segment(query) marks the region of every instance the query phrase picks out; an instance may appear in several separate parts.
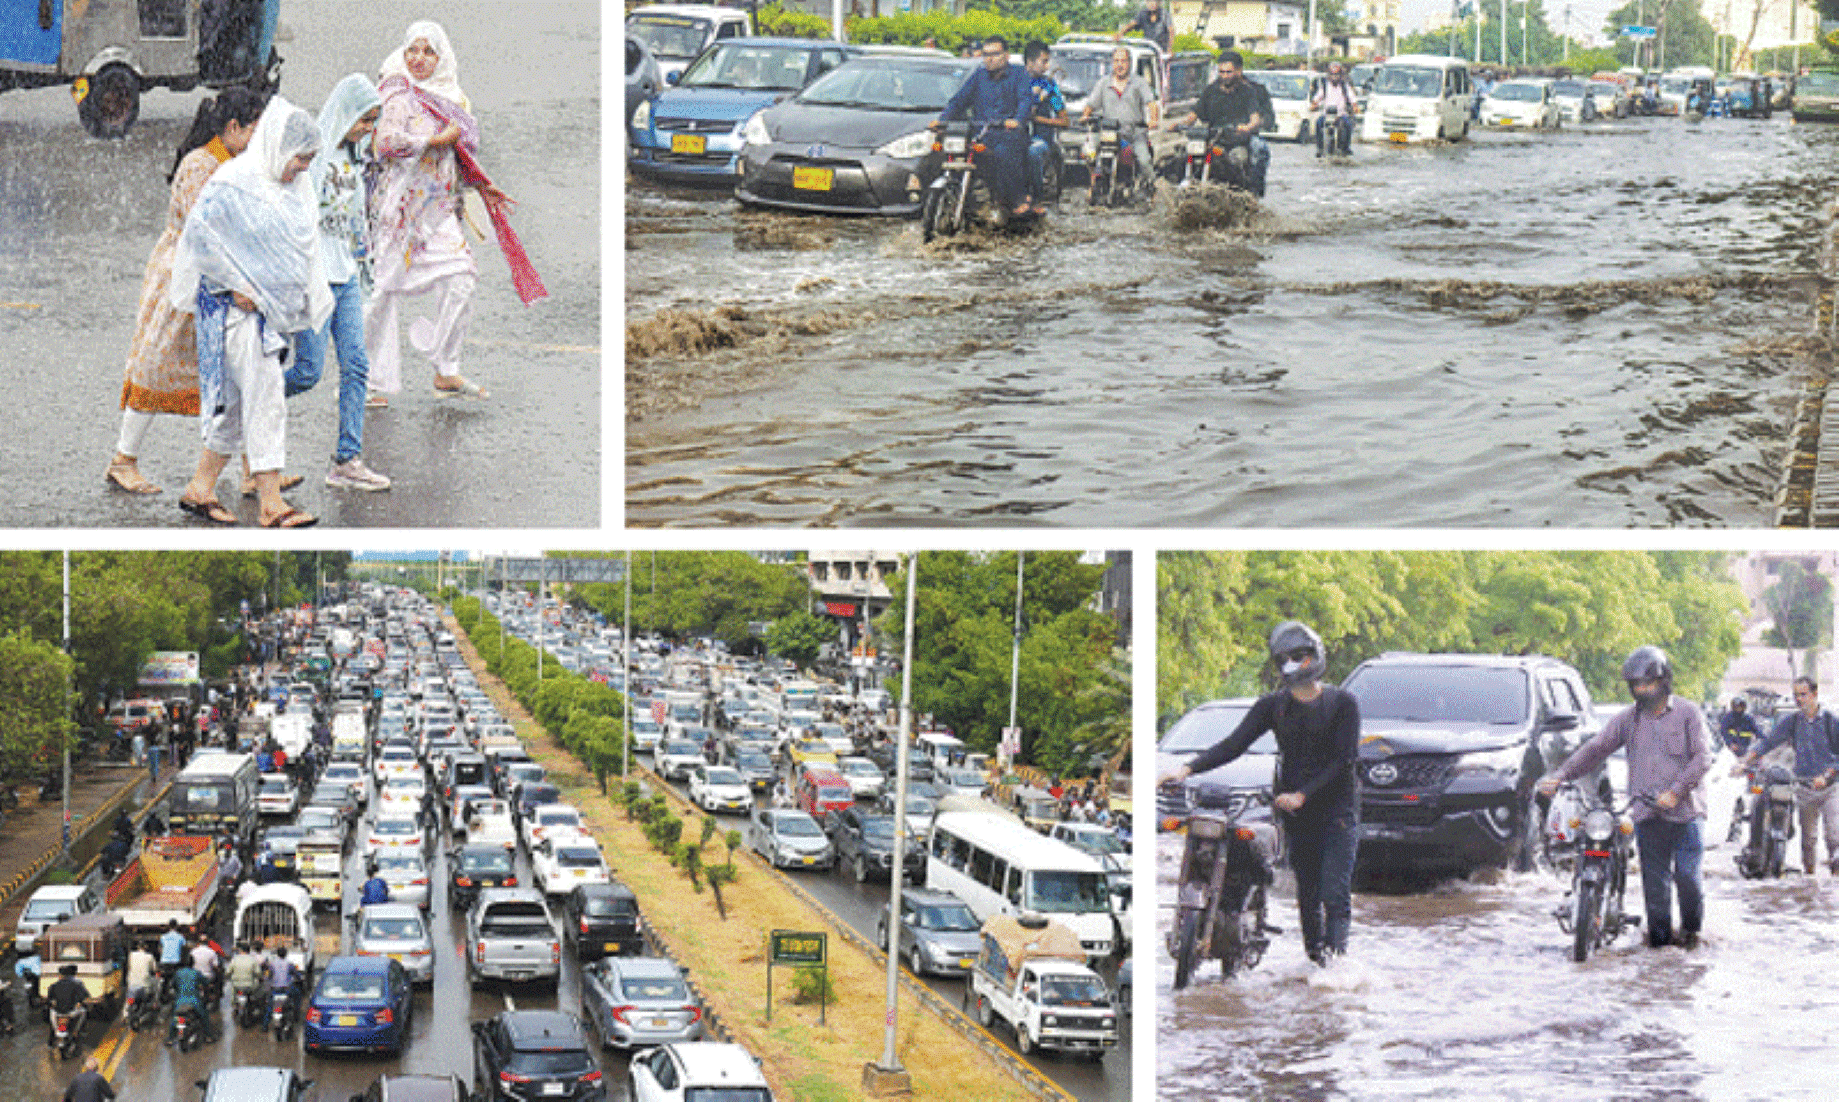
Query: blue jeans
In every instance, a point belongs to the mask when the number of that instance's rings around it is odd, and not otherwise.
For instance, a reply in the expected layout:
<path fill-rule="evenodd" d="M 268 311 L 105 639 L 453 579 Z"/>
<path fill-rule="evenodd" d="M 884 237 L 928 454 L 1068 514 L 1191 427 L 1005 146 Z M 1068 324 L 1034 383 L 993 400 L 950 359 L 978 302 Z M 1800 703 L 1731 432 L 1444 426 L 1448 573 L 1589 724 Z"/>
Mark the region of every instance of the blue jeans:
<path fill-rule="evenodd" d="M 297 341 L 294 362 L 285 374 L 285 392 L 288 398 L 312 388 L 321 378 L 329 337 L 340 362 L 339 431 L 334 462 L 342 463 L 361 455 L 369 369 L 363 323 L 364 294 L 358 279 L 331 285 L 335 310 L 320 330 L 301 333 Z"/>
<path fill-rule="evenodd" d="M 1680 932 L 1695 935 L 1702 927 L 1703 903 L 1700 876 L 1703 848 L 1700 822 L 1696 820 L 1684 824 L 1653 817 L 1635 825 L 1647 919 L 1649 945 L 1657 947 L 1673 944 L 1671 889 L 1677 887 L 1679 896 Z"/>
<path fill-rule="evenodd" d="M 1325 820 L 1314 816 L 1305 819 L 1292 815 L 1285 818 L 1291 868 L 1295 875 L 1301 928 L 1306 950 L 1313 957 L 1324 949 L 1345 954 L 1351 925 L 1351 888 L 1359 833 L 1357 813 L 1351 808 L 1334 813 Z"/>
<path fill-rule="evenodd" d="M 1342 114 L 1330 119 L 1325 115 L 1319 117 L 1316 130 L 1316 146 L 1317 156 L 1322 156 L 1324 152 L 1325 137 L 1327 141 L 1327 152 L 1347 153 L 1350 149 L 1354 120 L 1352 116 Z"/>
<path fill-rule="evenodd" d="M 1252 191 L 1257 197 L 1264 198 L 1266 187 L 1266 177 L 1271 155 L 1269 145 L 1261 136 L 1253 135 L 1248 141 L 1248 151 L 1250 158 L 1250 170 Z"/>
<path fill-rule="evenodd" d="M 1044 167 L 1051 148 L 1051 139 L 1041 136 L 1031 137 L 1028 148 L 1029 179 L 1030 187 L 1029 194 L 1035 203 L 1039 204 L 1045 201 Z"/>
<path fill-rule="evenodd" d="M 991 130 L 985 139 L 989 157 L 984 163 L 983 174 L 995 201 L 1005 213 L 1012 212 L 1026 194 L 1026 183 L 1023 175 L 1028 164 L 1027 134 L 1019 130 L 1005 130 L 999 126 Z"/>

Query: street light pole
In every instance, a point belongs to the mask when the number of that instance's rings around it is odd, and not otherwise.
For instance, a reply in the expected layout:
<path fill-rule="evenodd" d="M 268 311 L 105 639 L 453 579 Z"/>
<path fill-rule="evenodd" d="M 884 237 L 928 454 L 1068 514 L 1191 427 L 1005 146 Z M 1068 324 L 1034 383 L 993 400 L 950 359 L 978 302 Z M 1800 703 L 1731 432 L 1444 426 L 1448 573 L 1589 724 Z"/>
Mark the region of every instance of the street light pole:
<path fill-rule="evenodd" d="M 62 858 L 67 864 L 70 859 L 70 763 L 69 740 L 68 735 L 62 739 Z M 66 671 L 75 667 L 71 654 L 70 621 L 70 557 L 67 549 L 62 552 L 62 579 L 63 585 L 62 608 L 63 649 L 67 659 L 71 659 Z M 71 715 L 70 698 L 70 673 L 66 672 L 63 715 L 67 718 Z"/>
<path fill-rule="evenodd" d="M 1016 603 L 1012 631 L 1012 650 L 1011 691 L 1008 718 L 1008 730 L 1015 730 L 1017 722 L 1017 713 L 1019 678 L 1019 655 L 1022 633 L 1023 570 L 1026 553 L 1018 549 L 1017 554 Z M 1016 756 L 1020 751 L 1019 731 L 1016 737 Z"/>
<path fill-rule="evenodd" d="M 906 1074 L 896 1052 L 899 957 L 900 906 L 904 877 L 899 870 L 903 867 L 908 836 L 907 807 L 909 740 L 912 721 L 912 687 L 914 617 L 918 552 L 914 551 L 908 555 L 901 699 L 896 751 L 896 787 L 894 865 L 895 873 L 890 879 L 889 908 L 886 924 L 888 934 L 885 1002 L 884 1048 L 880 1060 L 873 1070 L 888 1079 L 904 1079 Z"/>
<path fill-rule="evenodd" d="M 633 681 L 631 654 L 631 588 L 632 560 L 631 549 L 626 552 L 626 573 L 624 589 L 624 619 L 622 633 L 624 655 L 623 706 L 625 727 L 622 742 L 622 762 L 621 777 L 623 782 L 628 778 L 630 763 L 630 744 L 632 728 L 632 703 Z"/>

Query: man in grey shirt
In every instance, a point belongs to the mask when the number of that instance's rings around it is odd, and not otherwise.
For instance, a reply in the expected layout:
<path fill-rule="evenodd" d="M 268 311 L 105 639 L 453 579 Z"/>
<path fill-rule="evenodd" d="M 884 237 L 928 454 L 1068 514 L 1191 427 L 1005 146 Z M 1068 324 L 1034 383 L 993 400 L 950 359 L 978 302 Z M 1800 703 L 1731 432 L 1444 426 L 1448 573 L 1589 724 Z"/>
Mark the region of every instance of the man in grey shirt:
<path fill-rule="evenodd" d="M 1703 904 L 1700 876 L 1703 848 L 1701 825 L 1707 810 L 1703 780 L 1713 757 L 1707 730 L 1696 706 L 1673 695 L 1671 663 L 1660 647 L 1642 646 L 1631 653 L 1622 670 L 1636 704 L 1614 717 L 1597 736 L 1573 753 L 1563 766 L 1540 783 L 1540 791 L 1549 798 L 1560 785 L 1593 770 L 1618 748 L 1627 746 L 1628 776 L 1646 907 L 1649 945 L 1656 948 L 1672 944 L 1695 948 L 1702 924 Z M 1679 937 L 1674 937 L 1671 894 L 1676 887 L 1679 895 Z"/>
<path fill-rule="evenodd" d="M 1769 735 L 1754 742 L 1746 756 L 1732 770 L 1733 777 L 1756 764 L 1757 760 L 1778 746 L 1792 742 L 1795 777 L 1806 783 L 1797 785 L 1795 792 L 1800 821 L 1803 867 L 1808 876 L 1816 873 L 1819 839 L 1816 827 L 1823 827 L 1831 871 L 1839 876 L 1839 790 L 1831 784 L 1839 772 L 1839 750 L 1834 746 L 1839 737 L 1839 719 L 1819 706 L 1817 687 L 1811 678 L 1801 677 L 1792 682 L 1797 709 L 1778 721 Z"/>
<path fill-rule="evenodd" d="M 1118 123 L 1120 139 L 1131 145 L 1136 162 L 1137 186 L 1147 191 L 1153 178 L 1154 165 L 1147 133 L 1160 121 L 1160 106 L 1146 82 L 1132 72 L 1132 52 L 1126 47 L 1118 47 L 1113 53 L 1111 74 L 1091 94 L 1081 115 L 1082 122 L 1096 114 L 1100 119 Z"/>

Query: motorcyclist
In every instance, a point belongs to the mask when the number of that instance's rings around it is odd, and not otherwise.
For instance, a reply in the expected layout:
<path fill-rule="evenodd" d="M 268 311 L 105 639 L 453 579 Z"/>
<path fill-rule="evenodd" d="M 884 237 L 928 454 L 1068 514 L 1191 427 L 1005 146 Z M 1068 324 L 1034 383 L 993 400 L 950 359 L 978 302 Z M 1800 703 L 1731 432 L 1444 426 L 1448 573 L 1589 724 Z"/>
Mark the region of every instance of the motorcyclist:
<path fill-rule="evenodd" d="M 1350 148 L 1355 116 L 1359 111 L 1357 96 L 1341 62 L 1331 60 L 1326 78 L 1310 102 L 1311 110 L 1319 113 L 1316 128 L 1316 157 L 1324 157 L 1326 136 L 1326 152 L 1347 154 Z M 1337 114 L 1331 121 L 1326 115 L 1326 108 L 1334 108 Z M 1326 133 L 1331 126 L 1333 134 Z"/>
<path fill-rule="evenodd" d="M 1665 651 L 1648 644 L 1631 652 L 1621 670 L 1636 703 L 1610 720 L 1599 733 L 1538 784 L 1540 793 L 1549 798 L 1562 784 L 1576 779 L 1604 762 L 1616 749 L 1627 746 L 1628 791 L 1636 797 L 1632 810 L 1647 916 L 1647 931 L 1650 948 L 1678 944 L 1688 949 L 1696 946 L 1704 915 L 1700 873 L 1703 851 L 1701 822 L 1706 817 L 1704 777 L 1712 762 L 1708 733 L 1697 707 L 1671 693 L 1673 674 Z M 1679 896 L 1678 937 L 1672 919 L 1672 895 L 1675 888 Z"/>
<path fill-rule="evenodd" d="M 1795 796 L 1800 821 L 1803 868 L 1808 875 L 1816 874 L 1820 831 L 1823 826 L 1832 875 L 1839 875 L 1839 788 L 1832 785 L 1839 776 L 1839 717 L 1820 707 L 1816 683 L 1809 677 L 1799 677 L 1792 684 L 1797 709 L 1781 718 L 1769 735 L 1756 741 L 1731 771 L 1733 777 L 1754 766 L 1758 760 L 1778 746 L 1791 742 L 1794 752 Z"/>
<path fill-rule="evenodd" d="M 363 885 L 360 902 L 363 905 L 386 903 L 390 901 L 389 886 L 374 868 L 370 877 Z"/>
<path fill-rule="evenodd" d="M 1031 110 L 1031 136 L 1028 149 L 1030 194 L 1034 213 L 1041 214 L 1046 211 L 1045 167 L 1047 159 L 1051 154 L 1056 132 L 1069 124 L 1063 97 L 1056 81 L 1048 73 L 1052 50 L 1043 42 L 1035 40 L 1028 43 L 1024 52 L 1025 68 L 1030 78 Z"/>
<path fill-rule="evenodd" d="M 1160 105 L 1145 81 L 1131 71 L 1133 53 L 1126 47 L 1121 46 L 1113 51 L 1111 74 L 1089 96 L 1079 119 L 1084 122 L 1096 114 L 1099 119 L 1111 121 L 1118 126 L 1120 139 L 1129 144 L 1136 162 L 1138 187 L 1148 190 L 1153 179 L 1153 155 L 1147 133 L 1160 123 Z"/>
<path fill-rule="evenodd" d="M 268 957 L 266 965 L 266 984 L 271 997 L 278 992 L 284 992 L 288 995 L 287 1015 L 292 1016 L 300 1001 L 302 978 L 299 970 L 292 961 L 286 948 L 281 948 Z"/>
<path fill-rule="evenodd" d="M 215 1039 L 215 1032 L 203 997 L 205 977 L 188 961 L 180 966 L 173 974 L 172 981 L 174 995 L 173 1010 L 165 1043 L 170 1047 L 177 1038 L 178 1022 L 181 1016 L 189 1014 L 195 1016 L 201 1033 L 207 1041 Z"/>
<path fill-rule="evenodd" d="M 169 993 L 172 978 L 184 960 L 187 949 L 187 939 L 179 929 L 177 919 L 169 919 L 168 930 L 160 936 L 159 949 L 159 966 L 164 985 Z M 162 994 L 163 1002 L 170 994 Z"/>
<path fill-rule="evenodd" d="M 967 116 L 974 125 L 991 127 L 984 138 L 989 157 L 986 163 L 986 179 L 998 204 L 1007 212 L 1024 216 L 1030 211 L 1023 177 L 1026 161 L 1026 129 L 1031 102 L 1026 70 L 1010 63 L 1006 38 L 994 36 L 985 40 L 980 51 L 983 63 L 959 88 L 929 128 L 937 130 L 956 117 Z"/>
<path fill-rule="evenodd" d="M 1217 79 L 1203 90 L 1195 107 L 1176 127 L 1187 126 L 1203 120 L 1210 128 L 1223 132 L 1228 145 L 1245 148 L 1248 157 L 1247 172 L 1249 186 L 1254 195 L 1263 198 L 1270 156 L 1269 146 L 1260 135 L 1263 126 L 1275 118 L 1268 92 L 1262 86 L 1243 77 L 1243 58 L 1235 50 L 1221 52 L 1217 61 Z"/>
<path fill-rule="evenodd" d="M 152 998 L 155 969 L 155 959 L 146 942 L 137 942 L 128 955 L 125 982 L 130 1000 Z"/>
<path fill-rule="evenodd" d="M 48 1009 L 48 1024 L 47 1047 L 55 1046 L 57 1040 L 54 1020 L 57 1015 L 74 1015 L 71 1030 L 80 1036 L 87 1014 L 88 988 L 76 977 L 78 970 L 75 964 L 65 964 L 59 970 L 60 978 L 52 984 L 46 994 Z"/>
<path fill-rule="evenodd" d="M 255 953 L 252 944 L 245 942 L 238 945 L 236 954 L 229 963 L 227 970 L 228 979 L 233 995 L 242 994 L 254 1005 L 260 1005 L 259 997 L 264 977 L 264 969 L 261 957 Z"/>
<path fill-rule="evenodd" d="M 1292 869 L 1295 874 L 1302 935 L 1309 958 L 1322 966 L 1346 952 L 1351 923 L 1351 885 L 1358 835 L 1355 771 L 1360 733 L 1359 709 L 1353 695 L 1321 682 L 1327 671 L 1326 650 L 1318 634 L 1301 622 L 1285 621 L 1275 627 L 1268 640 L 1269 655 L 1284 688 L 1261 697 L 1229 736 L 1160 779 L 1162 784 L 1177 783 L 1240 757 L 1266 730 L 1274 733 L 1281 753 L 1272 806 L 1283 815 Z"/>
<path fill-rule="evenodd" d="M 1742 696 L 1735 696 L 1731 701 L 1728 709 L 1719 719 L 1719 735 L 1722 742 L 1739 760 L 1746 755 L 1753 739 L 1761 735 L 1761 731 L 1754 716 L 1748 712 L 1746 699 Z"/>
<path fill-rule="evenodd" d="M 20 956 L 16 961 L 14 967 L 15 976 L 22 981 L 26 992 L 26 1001 L 28 1008 L 35 1009 L 39 1007 L 42 1001 L 39 992 L 41 973 L 41 958 L 33 951 Z"/>
<path fill-rule="evenodd" d="M 220 1001 L 222 992 L 221 955 L 215 945 L 201 937 L 190 951 L 189 958 L 193 968 L 197 970 L 203 979 L 205 995 L 213 1003 Z"/>

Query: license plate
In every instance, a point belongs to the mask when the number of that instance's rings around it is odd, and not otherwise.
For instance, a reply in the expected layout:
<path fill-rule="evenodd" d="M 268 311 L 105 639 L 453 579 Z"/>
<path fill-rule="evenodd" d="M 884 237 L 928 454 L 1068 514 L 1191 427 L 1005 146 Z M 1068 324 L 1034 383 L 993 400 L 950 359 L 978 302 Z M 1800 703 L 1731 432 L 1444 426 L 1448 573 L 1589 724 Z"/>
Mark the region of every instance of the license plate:
<path fill-rule="evenodd" d="M 404 954 L 398 953 L 391 953 L 386 956 L 393 961 L 400 963 L 404 960 Z"/>
<path fill-rule="evenodd" d="M 973 962 L 971 958 L 962 958 L 957 963 L 959 968 L 969 970 L 972 966 Z"/>
<path fill-rule="evenodd" d="M 671 139 L 671 152 L 675 154 L 706 154 L 706 136 L 687 134 L 672 134 Z"/>
<path fill-rule="evenodd" d="M 338 1015 L 338 1025 L 342 1027 L 356 1027 L 359 1023 L 359 1017 L 356 1015 Z"/>
<path fill-rule="evenodd" d="M 1391 142 L 1403 144 L 1409 141 L 1410 135 L 1408 132 L 1400 131 L 1394 131 L 1389 133 L 1388 137 Z"/>
<path fill-rule="evenodd" d="M 815 857 L 807 856 L 802 858 L 802 863 L 806 865 L 814 865 L 816 861 Z"/>
<path fill-rule="evenodd" d="M 832 190 L 834 179 L 834 170 L 830 168 L 800 167 L 794 169 L 793 178 L 794 189 L 824 191 Z"/>
<path fill-rule="evenodd" d="M 542 1087 L 542 1094 L 559 1096 L 568 1093 L 568 1084 L 561 1082 L 545 1082 Z"/>
<path fill-rule="evenodd" d="M 604 952 L 610 954 L 617 954 L 621 952 L 621 942 L 605 942 L 603 948 Z"/>
<path fill-rule="evenodd" d="M 1191 141 L 1187 143 L 1187 150 L 1190 156 L 1200 156 L 1204 154 L 1206 147 L 1204 142 L 1196 141 Z"/>
<path fill-rule="evenodd" d="M 505 971 L 506 978 L 513 981 L 530 979 L 534 974 L 534 971 L 523 970 Z"/>
<path fill-rule="evenodd" d="M 1499 120 L 1498 121 L 1499 125 L 1506 127 L 1514 126 L 1517 120 L 1510 118 L 1504 118 Z"/>
<path fill-rule="evenodd" d="M 670 1020 L 665 1018 L 655 1018 L 650 1020 L 651 1029 L 662 1030 L 670 1028 L 671 1024 Z"/>

